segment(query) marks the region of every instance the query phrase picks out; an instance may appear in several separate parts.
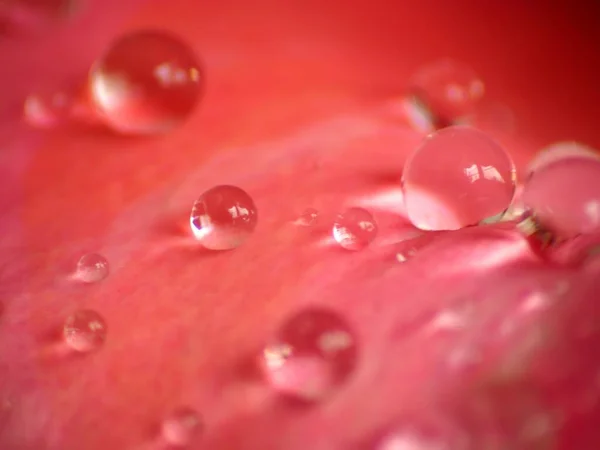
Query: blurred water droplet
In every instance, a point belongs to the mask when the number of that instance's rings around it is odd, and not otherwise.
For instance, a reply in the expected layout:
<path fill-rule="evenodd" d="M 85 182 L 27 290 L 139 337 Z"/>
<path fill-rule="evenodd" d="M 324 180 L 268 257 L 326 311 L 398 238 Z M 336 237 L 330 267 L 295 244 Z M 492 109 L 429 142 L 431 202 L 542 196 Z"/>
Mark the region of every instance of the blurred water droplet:
<path fill-rule="evenodd" d="M 74 99 L 71 94 L 65 90 L 50 90 L 50 91 L 31 94 L 25 99 L 23 112 L 25 121 L 32 126 L 39 128 L 52 128 L 63 124 L 71 118 L 71 114 L 74 103 Z"/>
<path fill-rule="evenodd" d="M 201 421 L 199 415 L 194 409 L 187 407 L 181 407 L 174 410 L 165 417 L 162 423 L 161 430 L 162 436 L 166 443 L 175 446 L 182 447 L 190 445 L 201 430 Z"/>
<path fill-rule="evenodd" d="M 227 250 L 236 248 L 243 244 L 252 234 L 257 224 L 257 210 L 253 200 L 245 191 L 235 186 L 219 185 L 203 193 L 194 203 L 190 217 L 190 227 L 196 239 L 206 248 L 212 250 Z"/>
<path fill-rule="evenodd" d="M 166 133 L 179 125 L 189 117 L 199 102 L 204 79 L 203 71 L 197 58 L 191 48 L 177 37 L 166 32 L 145 30 L 124 35 L 113 43 L 93 67 L 90 80 L 93 99 L 109 126 L 122 133 L 141 134 Z"/>
<path fill-rule="evenodd" d="M 284 395 L 307 401 L 319 400 L 331 393 L 345 381 L 353 371 L 356 363 L 357 353 L 355 338 L 349 326 L 336 312 L 320 309 L 309 309 L 296 314 L 283 323 L 272 340 L 265 348 L 261 357 L 261 367 L 269 384 Z"/>
<path fill-rule="evenodd" d="M 297 220 L 296 223 L 299 225 L 309 227 L 317 224 L 318 220 L 318 216 L 319 214 L 317 210 L 313 208 L 308 208 L 304 210 Z"/>
<path fill-rule="evenodd" d="M 402 185 L 407 214 L 413 225 L 424 230 L 453 230 L 477 224 L 493 216 L 498 216 L 507 209 L 511 202 L 514 194 L 516 181 L 514 164 L 508 153 L 491 138 L 481 131 L 468 127 L 456 126 L 443 129 L 427 137 L 419 147 L 415 149 L 406 161 L 402 176 Z"/>
<path fill-rule="evenodd" d="M 470 67 L 459 62 L 446 59 L 431 64 L 420 69 L 411 79 L 406 104 L 408 106 L 409 116 L 415 119 L 412 124 L 424 131 L 430 131 L 459 123 L 474 111 L 484 94 L 485 87 L 482 81 Z"/>
<path fill-rule="evenodd" d="M 67 345 L 74 350 L 81 352 L 90 352 L 98 349 L 104 344 L 107 334 L 107 326 L 103 317 L 98 313 L 92 310 L 80 310 L 69 316 L 66 320 L 63 329 L 63 336 Z"/>
<path fill-rule="evenodd" d="M 600 152 L 584 144 L 573 141 L 566 141 L 564 142 L 558 142 L 548 146 L 543 149 L 536 154 L 529 164 L 526 171 L 526 177 L 531 177 L 534 173 L 555 162 L 567 159 L 593 159 L 600 160 Z"/>
<path fill-rule="evenodd" d="M 102 255 L 94 253 L 90 253 L 81 257 L 77 265 L 76 278 L 86 283 L 92 283 L 100 281 L 107 277 L 109 273 L 109 264 L 107 259 Z"/>
<path fill-rule="evenodd" d="M 355 207 L 347 209 L 336 217 L 333 228 L 333 237 L 343 249 L 356 251 L 361 250 L 368 246 L 375 238 L 378 232 L 378 227 L 372 214 L 368 211 L 362 208 Z"/>

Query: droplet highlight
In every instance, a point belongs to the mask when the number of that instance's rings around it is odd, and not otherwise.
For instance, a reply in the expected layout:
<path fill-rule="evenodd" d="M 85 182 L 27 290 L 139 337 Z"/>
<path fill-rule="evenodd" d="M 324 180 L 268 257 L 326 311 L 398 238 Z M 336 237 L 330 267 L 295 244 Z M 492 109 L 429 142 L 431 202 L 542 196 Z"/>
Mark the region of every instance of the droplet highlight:
<path fill-rule="evenodd" d="M 212 250 L 228 250 L 236 248 L 243 244 L 251 235 L 256 227 L 258 218 L 255 203 L 248 193 L 238 187 L 227 185 L 220 185 L 206 191 L 194 203 L 190 217 L 190 227 L 195 238 L 206 248 Z"/>
<path fill-rule="evenodd" d="M 422 230 L 454 230 L 479 223 L 494 216 L 501 217 L 501 213 L 509 207 L 515 192 L 516 178 L 514 164 L 508 153 L 488 135 L 476 129 L 465 126 L 454 126 L 443 129 L 428 136 L 411 154 L 406 161 L 402 175 L 402 186 L 407 214 L 413 225 Z"/>
<path fill-rule="evenodd" d="M 260 359 L 260 364 L 268 383 L 279 392 L 291 398 L 307 401 L 318 401 L 332 393 L 342 385 L 353 372 L 357 357 L 356 339 L 350 327 L 342 317 L 335 312 L 324 309 L 308 309 L 295 315 L 283 323 L 272 340 L 265 348 Z"/>
<path fill-rule="evenodd" d="M 74 106 L 74 99 L 73 95 L 65 90 L 51 90 L 30 94 L 26 99 L 24 103 L 23 110 L 24 120 L 30 125 L 37 128 L 52 128 L 64 124 L 71 118 L 71 114 Z"/>
<path fill-rule="evenodd" d="M 357 207 L 352 207 L 337 215 L 333 227 L 333 236 L 336 242 L 343 248 L 347 250 L 356 251 L 364 249 L 376 238 L 378 231 L 378 226 L 372 214 L 365 209 Z"/>
<path fill-rule="evenodd" d="M 69 316 L 66 320 L 63 329 L 63 336 L 67 345 L 74 350 L 80 352 L 90 352 L 98 349 L 104 344 L 107 334 L 107 325 L 103 317 L 98 313 L 92 310 L 80 310 Z"/>
<path fill-rule="evenodd" d="M 119 132 L 131 134 L 154 134 L 169 132 L 186 120 L 197 106 L 203 89 L 204 74 L 196 55 L 190 47 L 176 36 L 163 31 L 145 30 L 131 33 L 116 40 L 107 51 L 93 66 L 90 77 L 91 92 L 93 101 L 110 127 Z"/>
<path fill-rule="evenodd" d="M 161 426 L 161 434 L 164 441 L 170 445 L 180 447 L 185 447 L 191 444 L 201 431 L 202 427 L 201 419 L 199 415 L 193 408 L 187 407 L 179 407 L 168 414 L 164 419 Z"/>
<path fill-rule="evenodd" d="M 103 256 L 96 253 L 90 253 L 81 257 L 77 264 L 76 274 L 76 278 L 85 283 L 93 283 L 98 282 L 106 278 L 109 273 L 109 261 Z"/>

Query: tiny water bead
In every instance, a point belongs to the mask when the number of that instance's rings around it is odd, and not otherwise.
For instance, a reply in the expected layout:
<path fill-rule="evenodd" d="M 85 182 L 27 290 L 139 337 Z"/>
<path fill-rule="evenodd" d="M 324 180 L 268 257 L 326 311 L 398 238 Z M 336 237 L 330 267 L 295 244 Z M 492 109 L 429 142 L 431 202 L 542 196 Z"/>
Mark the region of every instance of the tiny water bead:
<path fill-rule="evenodd" d="M 283 323 L 272 340 L 265 348 L 261 357 L 260 364 L 268 383 L 281 393 L 287 396 L 306 401 L 314 401 L 322 399 L 344 383 L 354 370 L 357 357 L 357 349 L 355 336 L 344 319 L 335 312 L 324 309 L 312 308 L 298 313 Z"/>
<path fill-rule="evenodd" d="M 72 94 L 64 90 L 49 90 L 42 92 L 34 93 L 28 96 L 24 103 L 23 112 L 25 121 L 34 127 L 43 128 L 48 128 L 57 126 L 62 124 L 69 120 L 74 106 L 74 99 Z"/>
<path fill-rule="evenodd" d="M 357 207 L 352 207 L 337 215 L 333 227 L 333 237 L 343 249 L 357 251 L 365 248 L 376 238 L 378 231 L 378 226 L 372 214 L 365 209 Z"/>
<path fill-rule="evenodd" d="M 483 96 L 485 90 L 483 82 L 469 66 L 459 62 L 445 59 L 424 67 L 415 74 L 410 82 L 408 100 L 413 109 L 421 113 L 414 116 L 428 121 L 433 129 L 441 128 L 449 125 L 456 124 L 464 118 L 473 113 Z"/>
<path fill-rule="evenodd" d="M 198 59 L 190 47 L 175 36 L 163 31 L 145 30 L 133 32 L 118 39 L 94 65 L 90 74 L 90 81 L 92 98 L 106 122 L 118 132 L 134 134 L 152 134 L 168 132 L 180 124 L 190 116 L 198 103 L 202 92 L 204 75 Z"/>
<path fill-rule="evenodd" d="M 201 420 L 199 415 L 193 408 L 187 407 L 179 407 L 168 414 L 164 419 L 161 426 L 161 435 L 165 442 L 173 446 L 183 447 L 191 444 L 195 437 L 201 432 L 202 426 Z"/>
<path fill-rule="evenodd" d="M 600 160 L 589 158 L 567 158 L 555 161 L 540 168 L 528 179 L 523 188 L 523 202 L 535 215 L 536 219 L 543 228 L 562 238 L 574 237 L 579 234 L 586 234 L 600 231 Z"/>
<path fill-rule="evenodd" d="M 109 264 L 107 259 L 102 255 L 95 253 L 91 253 L 85 255 L 80 258 L 77 264 L 76 278 L 86 283 L 92 283 L 100 281 L 107 277 L 109 272 Z"/>
<path fill-rule="evenodd" d="M 558 142 L 548 146 L 538 152 L 529 164 L 527 168 L 527 177 L 542 169 L 546 166 L 557 161 L 567 159 L 593 159 L 600 160 L 600 152 L 584 144 L 573 141 L 567 141 L 563 142 Z"/>
<path fill-rule="evenodd" d="M 79 310 L 68 317 L 65 322 L 63 329 L 63 336 L 66 343 L 70 348 L 79 352 L 88 352 L 96 350 L 102 346 L 105 341 L 107 333 L 107 326 L 103 317 L 95 311 L 91 310 Z"/>
<path fill-rule="evenodd" d="M 302 212 L 298 218 L 296 222 L 299 225 L 309 227 L 317 224 L 318 221 L 319 211 L 313 208 L 308 208 Z"/>
<path fill-rule="evenodd" d="M 409 220 L 418 228 L 424 230 L 454 230 L 479 223 L 494 216 L 498 216 L 509 207 L 515 193 L 516 177 L 514 164 L 508 153 L 488 135 L 474 128 L 466 126 L 452 126 L 429 135 L 408 157 L 402 175 L 402 186 L 406 210 Z"/>
<path fill-rule="evenodd" d="M 253 200 L 248 193 L 238 187 L 227 185 L 220 185 L 210 189 L 202 194 L 194 203 L 190 217 L 190 227 L 196 239 L 206 248 L 212 250 L 227 250 L 236 248 L 243 244 L 253 232 L 257 224 L 257 210 Z"/>

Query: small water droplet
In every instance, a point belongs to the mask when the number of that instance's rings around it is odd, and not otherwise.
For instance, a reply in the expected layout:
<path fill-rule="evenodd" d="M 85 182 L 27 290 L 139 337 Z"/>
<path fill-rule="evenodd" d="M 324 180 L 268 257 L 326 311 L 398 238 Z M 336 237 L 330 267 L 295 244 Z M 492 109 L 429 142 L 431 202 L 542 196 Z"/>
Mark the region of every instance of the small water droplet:
<path fill-rule="evenodd" d="M 162 436 L 165 442 L 171 445 L 180 447 L 187 446 L 191 443 L 201 430 L 202 426 L 199 414 L 194 409 L 187 407 L 181 407 L 174 410 L 164 418 L 161 429 Z"/>
<path fill-rule="evenodd" d="M 64 90 L 49 90 L 51 91 L 31 94 L 27 97 L 24 103 L 23 112 L 25 121 L 31 125 L 38 128 L 49 128 L 58 126 L 64 123 L 70 119 L 74 101 L 72 94 Z"/>
<path fill-rule="evenodd" d="M 299 225 L 308 227 L 313 226 L 318 223 L 318 216 L 319 214 L 317 210 L 313 208 L 308 208 L 304 210 L 297 220 L 296 223 Z"/>
<path fill-rule="evenodd" d="M 273 340 L 265 348 L 261 357 L 261 366 L 267 380 L 276 390 L 291 397 L 307 401 L 320 400 L 340 386 L 354 370 L 357 354 L 355 338 L 349 326 L 336 312 L 320 309 L 308 309 L 290 318 L 280 327 Z"/>
<path fill-rule="evenodd" d="M 446 59 L 434 63 L 424 67 L 415 74 L 410 82 L 408 100 L 407 104 L 412 106 L 413 113 L 408 117 L 418 119 L 413 123 L 421 130 L 430 131 L 459 123 L 473 112 L 483 97 L 485 89 L 483 82 L 471 68 L 464 64 Z"/>
<path fill-rule="evenodd" d="M 194 203 L 190 217 L 190 227 L 196 239 L 206 248 L 212 250 L 227 250 L 237 248 L 247 240 L 253 232 L 257 224 L 257 210 L 253 200 L 245 191 L 235 186 L 219 185 L 203 193 Z"/>
<path fill-rule="evenodd" d="M 569 238 L 581 234 L 600 232 L 600 160 L 593 158 L 564 158 L 542 166 L 525 183 L 523 187 L 523 203 L 535 214 L 536 218 L 543 228 L 563 238 Z"/>
<path fill-rule="evenodd" d="M 108 276 L 109 270 L 109 264 L 107 259 L 102 255 L 94 253 L 90 253 L 81 257 L 77 264 L 76 278 L 86 283 L 92 283 L 101 281 Z"/>
<path fill-rule="evenodd" d="M 402 185 L 407 214 L 413 225 L 424 230 L 455 230 L 471 225 L 475 225 L 506 210 L 511 203 L 515 190 L 516 181 L 514 164 L 506 151 L 490 137 L 478 130 L 463 126 L 452 126 L 429 135 L 412 153 L 406 161 L 402 176 Z"/>
<path fill-rule="evenodd" d="M 107 333 L 107 326 L 103 317 L 98 313 L 92 310 L 79 310 L 68 317 L 65 322 L 63 329 L 63 336 L 67 345 L 74 350 L 81 352 L 88 352 L 96 350 L 102 346 L 105 341 Z"/>
<path fill-rule="evenodd" d="M 196 56 L 188 45 L 184 43 L 176 36 L 160 31 L 144 30 L 128 34 L 115 41 L 93 67 L 90 80 L 93 100 L 110 126 L 119 132 L 135 134 L 152 134 L 168 132 L 188 118 L 196 107 L 201 94 L 204 75 Z"/>
<path fill-rule="evenodd" d="M 355 251 L 363 249 L 369 245 L 375 238 L 378 231 L 378 227 L 373 216 L 370 212 L 362 208 L 354 207 L 346 210 L 337 216 L 333 228 L 333 236 L 342 248 Z"/>

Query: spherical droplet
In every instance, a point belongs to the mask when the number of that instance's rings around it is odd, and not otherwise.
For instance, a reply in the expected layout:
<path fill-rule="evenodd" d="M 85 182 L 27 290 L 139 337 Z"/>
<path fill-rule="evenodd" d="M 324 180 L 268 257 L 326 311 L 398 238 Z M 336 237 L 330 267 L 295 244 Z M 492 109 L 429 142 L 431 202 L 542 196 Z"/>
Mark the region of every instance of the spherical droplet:
<path fill-rule="evenodd" d="M 200 418 L 198 414 L 194 409 L 187 407 L 181 407 L 174 410 L 168 415 L 164 419 L 162 423 L 161 430 L 162 436 L 165 442 L 174 446 L 186 446 L 190 444 L 201 430 L 202 426 Z"/>
<path fill-rule="evenodd" d="M 482 81 L 472 69 L 466 65 L 452 60 L 442 60 L 422 68 L 415 74 L 410 83 L 408 99 L 415 109 L 422 112 L 416 115 L 420 120 L 427 119 L 431 124 L 431 128 L 435 129 L 458 123 L 462 119 L 474 112 L 484 93 L 484 85 Z"/>
<path fill-rule="evenodd" d="M 74 350 L 81 352 L 87 352 L 96 350 L 102 346 L 106 338 L 107 332 L 107 326 L 105 321 L 100 314 L 92 310 L 80 310 L 69 316 L 66 320 L 63 329 L 63 334 L 66 344 Z"/>
<path fill-rule="evenodd" d="M 317 223 L 319 214 L 317 210 L 313 208 L 308 208 L 303 211 L 298 218 L 296 222 L 299 225 L 309 227 L 314 225 Z"/>
<path fill-rule="evenodd" d="M 523 202 L 535 215 L 536 219 L 542 227 L 558 236 L 566 238 L 581 234 L 591 233 L 600 231 L 600 160 L 589 158 L 565 158 L 546 165 L 539 169 L 528 179 L 523 188 Z"/>
<path fill-rule="evenodd" d="M 235 248 L 243 244 L 253 232 L 257 224 L 257 210 L 253 200 L 245 191 L 235 186 L 220 185 L 210 189 L 202 194 L 196 201 L 193 206 L 190 218 L 191 230 L 198 241 L 206 248 L 212 250 L 226 250 Z"/>
<path fill-rule="evenodd" d="M 270 385 L 283 394 L 300 400 L 311 401 L 319 400 L 331 393 L 343 383 L 353 371 L 356 362 L 357 352 L 355 338 L 348 324 L 337 313 L 323 309 L 308 309 L 293 316 L 282 325 L 271 342 L 265 347 L 260 362 L 266 378 Z"/>
<path fill-rule="evenodd" d="M 117 40 L 95 64 L 91 72 L 90 79 L 93 100 L 109 125 L 119 132 L 135 134 L 151 134 L 168 132 L 181 123 L 190 116 L 198 102 L 202 91 L 203 73 L 196 56 L 191 49 L 177 37 L 161 31 L 136 31 Z"/>
<path fill-rule="evenodd" d="M 368 246 L 376 237 L 378 230 L 378 226 L 372 214 L 364 208 L 354 207 L 346 210 L 337 216 L 333 226 L 333 236 L 342 248 L 349 250 L 358 251 Z"/>
<path fill-rule="evenodd" d="M 526 176 L 529 177 L 534 173 L 542 169 L 548 165 L 557 161 L 567 159 L 593 159 L 600 160 L 600 152 L 584 144 L 573 141 L 566 141 L 564 142 L 558 142 L 546 147 L 536 154 L 528 166 Z"/>
<path fill-rule="evenodd" d="M 406 161 L 402 176 L 402 184 L 406 209 L 409 218 L 416 227 L 425 230 L 455 230 L 471 225 L 475 225 L 493 216 L 498 216 L 509 207 L 515 191 L 515 169 L 512 160 L 506 151 L 490 137 L 481 131 L 465 126 L 453 126 L 429 135 L 420 146 L 415 149 Z"/>
<path fill-rule="evenodd" d="M 372 450 L 475 450 L 470 445 L 468 437 L 464 431 L 450 421 L 432 413 L 424 414 L 404 417 L 396 421 L 396 424 L 380 436 L 371 447 Z"/>
<path fill-rule="evenodd" d="M 62 90 L 51 90 L 31 94 L 25 99 L 23 112 L 25 121 L 34 127 L 43 128 L 48 128 L 60 125 L 68 120 L 71 116 L 71 112 L 74 105 L 74 100 L 72 93 Z"/>
<path fill-rule="evenodd" d="M 109 272 L 109 264 L 107 259 L 102 255 L 94 253 L 90 253 L 81 257 L 77 264 L 76 277 L 80 280 L 86 283 L 92 283 L 100 281 L 107 277 Z"/>

